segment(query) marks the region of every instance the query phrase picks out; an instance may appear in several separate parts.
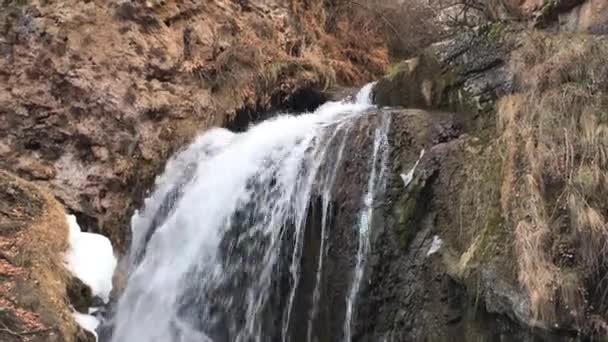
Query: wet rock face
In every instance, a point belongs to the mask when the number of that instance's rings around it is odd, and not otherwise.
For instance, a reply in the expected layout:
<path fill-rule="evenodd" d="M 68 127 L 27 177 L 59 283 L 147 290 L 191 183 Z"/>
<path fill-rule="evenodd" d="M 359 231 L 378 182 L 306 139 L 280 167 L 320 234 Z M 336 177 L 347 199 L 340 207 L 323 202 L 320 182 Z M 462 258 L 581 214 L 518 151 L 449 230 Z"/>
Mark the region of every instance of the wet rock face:
<path fill-rule="evenodd" d="M 76 311 L 83 313 L 88 314 L 88 308 L 93 307 L 93 297 L 91 289 L 79 279 L 75 277 L 71 277 L 70 281 L 68 282 L 67 295 L 72 305 Z"/>
<path fill-rule="evenodd" d="M 592 340 L 606 332 L 595 322 L 604 320 L 604 313 L 591 313 L 602 300 L 591 300 L 602 286 L 596 281 L 604 271 L 603 267 L 578 267 L 570 273 L 560 248 L 561 241 L 571 241 L 571 214 L 558 209 L 551 216 L 546 247 L 532 247 L 549 255 L 550 266 L 538 268 L 542 270 L 559 263 L 556 279 L 535 288 L 527 286 L 526 279 L 541 279 L 542 271 L 531 271 L 519 262 L 527 257 L 520 249 L 532 235 L 522 235 L 509 200 L 514 197 L 521 201 L 518 214 L 528 218 L 534 215 L 528 204 L 535 197 L 511 185 L 529 177 L 527 166 L 520 165 L 521 159 L 538 164 L 543 153 L 532 154 L 519 148 L 528 142 L 546 140 L 541 129 L 523 139 L 516 138 L 518 145 L 506 145 L 502 139 L 512 132 L 539 127 L 563 114 L 567 118 L 555 128 L 561 135 L 578 109 L 565 109 L 560 105 L 548 110 L 542 96 L 559 87 L 560 100 L 571 84 L 583 84 L 587 81 L 574 81 L 581 70 L 603 75 L 605 53 L 594 54 L 589 51 L 603 51 L 605 41 L 602 36 L 517 32 L 494 24 L 486 27 L 486 34 L 469 36 L 471 40 L 456 39 L 433 46 L 442 73 L 427 67 L 427 79 L 415 68 L 401 69 L 402 77 L 395 78 L 393 73 L 376 86 L 376 100 L 404 100 L 397 105 L 416 105 L 412 98 L 398 93 L 412 90 L 423 96 L 424 82 L 430 80 L 441 86 L 446 74 L 457 75 L 454 87 L 437 87 L 448 94 L 455 89 L 473 97 L 465 98 L 479 105 L 476 113 L 459 112 L 456 117 L 463 119 L 463 130 L 430 145 L 409 188 L 396 193 L 385 210 L 386 219 L 378 247 L 379 265 L 372 275 L 371 297 L 370 318 L 373 312 L 382 312 L 383 320 L 364 327 L 364 331 L 372 331 L 371 340 L 391 335 L 406 340 L 414 340 L 430 334 L 432 324 L 440 324 L 438 340 L 450 336 L 459 336 L 461 340 L 475 340 L 474 336 L 489 340 L 501 339 L 518 340 L 524 337 L 522 330 L 534 330 L 529 339 L 567 341 L 575 336 Z M 560 178 L 547 171 L 535 179 L 542 187 L 545 208 L 563 208 L 553 196 L 562 185 Z M 390 157 L 395 162 L 413 166 L 420 143 L 409 137 L 394 140 L 392 145 L 414 151 Z M 427 249 L 436 233 L 444 242 L 440 263 L 424 259 L 419 248 Z M 512 115 L 509 101 L 518 95 L 541 108 L 540 112 L 552 114 L 531 123 L 536 114 L 523 102 L 513 102 L 520 109 Z M 475 40 L 484 37 L 507 43 L 507 50 L 477 49 L 485 43 Z M 539 314 L 537 289 L 548 289 L 546 309 L 550 314 Z M 519 65 L 530 57 L 547 63 L 545 69 L 524 68 Z M 512 126 L 508 133 L 499 125 L 515 115 L 527 125 Z M 603 88 L 583 89 L 578 93 L 591 98 L 603 98 Z M 430 273 L 432 279 L 452 279 L 443 291 L 436 284 L 425 282 Z M 545 56 L 560 56 L 564 64 L 558 77 L 550 73 L 560 62 Z M 584 60 L 569 55 L 572 46 L 580 46 Z M 594 248 L 572 247 L 583 256 Z M 505 158 L 504 152 L 513 153 L 523 159 Z M 397 322 L 402 328 L 392 328 L 387 322 Z M 570 303 L 568 286 L 575 289 Z M 460 318 L 449 323 L 446 318 L 452 315 Z M 444 298 L 445 302 L 432 302 L 432 298 Z M 411 132 L 406 125 L 398 131 Z M 593 275 L 587 276 L 586 269 L 593 269 Z M 395 297 L 402 303 L 392 306 Z M 422 103 L 432 109 L 433 102 Z M 470 303 L 462 306 L 445 303 Z M 601 190 L 594 186 L 593 196 Z M 604 259 L 593 256 L 592 262 Z M 413 316 L 407 312 L 424 312 Z M 402 307 L 412 308 L 399 313 Z M 492 329 L 501 333 L 492 336 Z M 499 111 L 493 109 L 500 102 Z M 532 88 L 526 82 L 536 84 Z"/>
<path fill-rule="evenodd" d="M 374 90 L 375 101 L 378 105 L 453 111 L 467 113 L 486 113 L 494 109 L 495 102 L 499 97 L 512 91 L 513 77 L 506 64 L 511 43 L 505 34 L 506 29 L 498 23 L 480 28 L 477 32 L 465 32 L 452 39 L 433 45 L 417 57 L 397 64 L 387 76 L 379 81 Z"/>
<path fill-rule="evenodd" d="M 433 210 L 433 187 L 439 171 L 440 161 L 434 148 L 456 138 L 460 133 L 459 124 L 451 114 L 413 110 L 404 110 L 393 113 L 393 123 L 390 139 L 392 149 L 391 154 L 390 177 L 385 200 L 374 218 L 372 253 L 370 260 L 368 285 L 362 293 L 361 306 L 359 304 L 355 340 L 362 341 L 392 340 L 401 341 L 428 339 L 440 341 L 459 332 L 458 324 L 462 321 L 467 301 L 465 289 L 448 275 L 439 255 L 427 255 L 434 235 L 439 234 L 436 226 L 437 212 Z M 406 187 L 400 175 L 407 173 L 413 168 L 423 148 L 426 152 L 421 165 L 416 169 L 414 178 Z"/>
<path fill-rule="evenodd" d="M 464 133 L 466 126 L 462 121 L 462 115 L 418 110 L 394 111 L 390 141 L 392 146 L 390 172 L 385 199 L 377 209 L 373 222 L 372 253 L 365 283 L 357 310 L 354 341 L 417 341 L 421 340 L 444 341 L 522 341 L 568 341 L 571 336 L 566 333 L 553 334 L 546 331 L 529 329 L 526 324 L 532 324 L 528 295 L 519 286 L 513 264 L 510 230 L 502 224 L 498 211 L 499 169 L 494 146 Z M 412 179 L 406 187 L 401 175 L 411 170 L 420 157 Z M 437 238 L 441 240 L 439 249 L 430 250 Z M 421 149 L 426 151 L 420 159 Z"/>

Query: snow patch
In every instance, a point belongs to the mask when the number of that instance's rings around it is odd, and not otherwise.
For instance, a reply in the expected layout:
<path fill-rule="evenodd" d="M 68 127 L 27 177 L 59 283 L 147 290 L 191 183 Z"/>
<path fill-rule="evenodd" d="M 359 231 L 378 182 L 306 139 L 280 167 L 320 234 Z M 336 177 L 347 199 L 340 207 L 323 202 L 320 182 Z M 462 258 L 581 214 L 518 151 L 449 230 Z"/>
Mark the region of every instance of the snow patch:
<path fill-rule="evenodd" d="M 117 262 L 111 243 L 108 238 L 98 234 L 82 232 L 77 223 L 75 216 L 71 215 L 67 215 L 67 221 L 70 229 L 69 236 L 70 247 L 66 255 L 66 261 L 68 269 L 77 277 L 90 287 L 94 296 L 98 296 L 106 303 L 108 302 L 110 293 L 112 289 L 112 278 Z"/>
<path fill-rule="evenodd" d="M 435 253 L 442 247 L 443 243 L 442 239 L 435 235 L 431 243 L 431 246 L 428 251 L 426 255 L 429 256 Z"/>
<path fill-rule="evenodd" d="M 73 315 L 77 323 L 84 329 L 90 332 L 95 336 L 95 340 L 97 341 L 98 340 L 98 336 L 96 332 L 96 330 L 99 325 L 99 320 L 95 317 L 94 316 L 81 313 L 80 313 L 74 310 Z"/>
<path fill-rule="evenodd" d="M 404 183 L 404 186 L 407 188 L 413 179 L 414 173 L 425 153 L 425 149 L 421 149 L 420 155 L 418 159 L 410 171 L 406 174 L 402 173 L 400 176 Z"/>

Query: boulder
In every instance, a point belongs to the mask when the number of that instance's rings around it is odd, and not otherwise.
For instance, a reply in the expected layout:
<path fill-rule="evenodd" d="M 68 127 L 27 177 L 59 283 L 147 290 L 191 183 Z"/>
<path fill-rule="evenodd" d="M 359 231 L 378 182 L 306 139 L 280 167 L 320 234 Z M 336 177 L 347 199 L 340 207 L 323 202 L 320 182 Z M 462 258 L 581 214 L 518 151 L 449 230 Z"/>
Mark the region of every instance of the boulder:
<path fill-rule="evenodd" d="M 506 65 L 512 40 L 508 33 L 510 29 L 500 24 L 491 24 L 482 27 L 475 31 L 463 33 L 452 39 L 435 44 L 416 57 L 399 63 L 376 85 L 373 92 L 376 103 L 381 106 L 394 106 L 475 113 L 490 112 L 494 107 L 496 99 L 512 90 L 513 77 Z"/>

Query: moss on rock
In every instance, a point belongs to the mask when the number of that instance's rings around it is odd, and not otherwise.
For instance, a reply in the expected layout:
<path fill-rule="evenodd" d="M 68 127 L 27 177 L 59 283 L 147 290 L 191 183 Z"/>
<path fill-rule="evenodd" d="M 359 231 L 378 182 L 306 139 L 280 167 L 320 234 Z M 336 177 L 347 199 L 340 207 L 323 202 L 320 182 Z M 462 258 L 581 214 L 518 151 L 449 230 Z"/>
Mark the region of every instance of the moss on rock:
<path fill-rule="evenodd" d="M 407 248 L 413 237 L 415 236 L 416 230 L 415 220 L 417 211 L 419 198 L 421 187 L 419 184 L 412 184 L 408 191 L 401 196 L 393 208 L 393 212 L 392 214 L 394 218 L 398 235 L 400 239 L 400 243 L 403 248 Z"/>
<path fill-rule="evenodd" d="M 475 30 L 465 32 L 452 39 L 435 44 L 424 50 L 417 57 L 395 64 L 386 76 L 378 82 L 374 89 L 374 97 L 377 104 L 383 106 L 430 109 L 475 114 L 494 113 L 495 102 L 499 97 L 512 92 L 513 78 L 505 63 L 514 45 L 517 29 L 501 21 L 482 26 Z"/>
<path fill-rule="evenodd" d="M 450 70 L 444 71 L 440 62 L 432 53 L 423 53 L 417 57 L 401 62 L 393 66 L 386 77 L 379 81 L 374 90 L 375 102 L 383 106 L 396 106 L 429 109 L 435 109 L 443 107 L 448 97 L 449 89 L 455 84 L 456 80 L 454 72 Z"/>

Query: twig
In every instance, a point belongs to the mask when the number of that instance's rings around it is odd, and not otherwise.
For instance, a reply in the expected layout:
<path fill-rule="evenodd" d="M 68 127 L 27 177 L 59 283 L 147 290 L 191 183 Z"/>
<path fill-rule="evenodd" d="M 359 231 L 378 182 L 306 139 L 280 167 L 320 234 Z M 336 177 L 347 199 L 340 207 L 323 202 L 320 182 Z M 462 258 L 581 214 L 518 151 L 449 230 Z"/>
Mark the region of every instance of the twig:
<path fill-rule="evenodd" d="M 43 328 L 29 331 L 21 332 L 17 332 L 9 328 L 3 323 L 2 322 L 2 327 L 0 328 L 0 332 L 5 332 L 16 337 L 23 337 L 27 335 L 31 335 L 40 333 L 45 332 L 51 330 L 48 328 Z"/>
<path fill-rule="evenodd" d="M 5 332 L 11 335 L 18 337 L 22 337 L 22 335 L 10 329 L 5 327 L 6 328 L 0 328 L 0 332 Z"/>
<path fill-rule="evenodd" d="M 474 1 L 468 0 L 464 0 L 460 3 L 463 5 L 469 8 L 471 8 L 481 12 L 485 12 L 486 6 L 482 3 Z"/>
<path fill-rule="evenodd" d="M 386 16 L 385 16 L 379 11 L 375 9 L 369 7 L 359 2 L 354 0 L 350 0 L 350 4 L 351 3 L 371 12 L 375 13 L 378 17 L 384 21 L 384 22 L 403 43 L 404 41 L 398 30 L 395 27 L 389 20 Z"/>
<path fill-rule="evenodd" d="M 0 251 L 0 259 L 4 259 L 10 263 L 10 264 L 14 265 L 15 263 L 12 257 L 9 256 L 6 252 L 2 251 Z"/>

